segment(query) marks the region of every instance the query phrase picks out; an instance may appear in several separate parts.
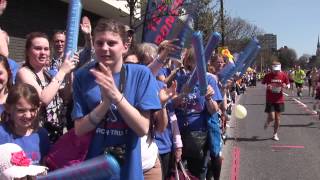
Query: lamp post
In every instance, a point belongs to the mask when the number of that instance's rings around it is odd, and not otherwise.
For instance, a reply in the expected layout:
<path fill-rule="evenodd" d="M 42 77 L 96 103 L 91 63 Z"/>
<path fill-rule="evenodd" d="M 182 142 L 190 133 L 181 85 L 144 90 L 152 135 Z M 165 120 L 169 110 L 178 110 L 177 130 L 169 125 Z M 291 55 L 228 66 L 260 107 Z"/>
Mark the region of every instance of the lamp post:
<path fill-rule="evenodd" d="M 224 45 L 224 36 L 225 38 L 224 29 L 225 29 L 224 22 L 224 11 L 223 0 L 220 0 L 220 14 L 221 28 L 221 38 L 222 36 L 221 44 L 223 48 Z"/>

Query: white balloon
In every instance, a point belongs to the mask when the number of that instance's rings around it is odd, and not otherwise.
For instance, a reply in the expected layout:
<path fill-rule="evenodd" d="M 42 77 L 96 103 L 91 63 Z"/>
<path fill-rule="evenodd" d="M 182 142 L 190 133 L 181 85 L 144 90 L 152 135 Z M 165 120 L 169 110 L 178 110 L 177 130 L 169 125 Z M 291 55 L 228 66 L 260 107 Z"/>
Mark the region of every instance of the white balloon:
<path fill-rule="evenodd" d="M 235 117 L 239 119 L 244 119 L 247 115 L 247 111 L 245 107 L 239 104 L 237 106 L 236 104 L 235 111 Z"/>

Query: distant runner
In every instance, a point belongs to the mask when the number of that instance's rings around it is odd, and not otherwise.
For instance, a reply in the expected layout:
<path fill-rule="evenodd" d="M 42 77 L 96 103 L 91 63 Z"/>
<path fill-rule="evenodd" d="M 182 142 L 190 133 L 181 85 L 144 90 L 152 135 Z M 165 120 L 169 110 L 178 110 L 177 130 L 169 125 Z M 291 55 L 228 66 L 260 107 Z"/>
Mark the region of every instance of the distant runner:
<path fill-rule="evenodd" d="M 264 126 L 264 129 L 266 129 L 270 123 L 270 122 L 274 121 L 274 131 L 272 139 L 278 141 L 279 141 L 279 138 L 277 133 L 279 128 L 280 122 L 280 116 L 281 112 L 284 112 L 284 100 L 283 89 L 286 88 L 289 83 L 289 80 L 287 74 L 281 71 L 281 66 L 280 62 L 274 61 L 272 64 L 272 72 L 269 73 L 265 75 L 264 79 L 262 80 L 262 84 L 266 84 L 267 85 L 266 94 L 266 103 L 265 112 L 268 113 L 268 116 Z"/>
<path fill-rule="evenodd" d="M 300 97 L 302 96 L 302 92 L 304 81 L 304 79 L 306 76 L 305 72 L 301 69 L 299 65 L 297 65 L 295 70 L 294 73 L 293 78 L 296 85 L 297 91 L 297 96 Z"/>

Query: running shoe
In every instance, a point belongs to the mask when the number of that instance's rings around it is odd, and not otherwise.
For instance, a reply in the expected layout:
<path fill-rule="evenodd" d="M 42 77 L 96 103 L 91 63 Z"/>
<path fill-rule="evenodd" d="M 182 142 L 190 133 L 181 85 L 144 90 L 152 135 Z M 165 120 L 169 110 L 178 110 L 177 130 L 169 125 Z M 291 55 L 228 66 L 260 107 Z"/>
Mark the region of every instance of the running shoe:
<path fill-rule="evenodd" d="M 276 141 L 279 141 L 279 137 L 278 137 L 277 133 L 273 135 L 272 139 Z"/>

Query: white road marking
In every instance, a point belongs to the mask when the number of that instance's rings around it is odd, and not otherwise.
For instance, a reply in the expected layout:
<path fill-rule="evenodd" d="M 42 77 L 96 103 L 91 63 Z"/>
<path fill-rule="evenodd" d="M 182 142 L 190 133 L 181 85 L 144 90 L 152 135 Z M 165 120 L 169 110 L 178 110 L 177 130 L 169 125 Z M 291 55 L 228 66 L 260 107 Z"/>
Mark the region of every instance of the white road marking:
<path fill-rule="evenodd" d="M 302 106 L 306 108 L 308 106 L 295 98 L 292 98 L 292 99 Z"/>

